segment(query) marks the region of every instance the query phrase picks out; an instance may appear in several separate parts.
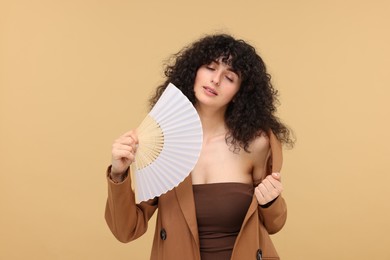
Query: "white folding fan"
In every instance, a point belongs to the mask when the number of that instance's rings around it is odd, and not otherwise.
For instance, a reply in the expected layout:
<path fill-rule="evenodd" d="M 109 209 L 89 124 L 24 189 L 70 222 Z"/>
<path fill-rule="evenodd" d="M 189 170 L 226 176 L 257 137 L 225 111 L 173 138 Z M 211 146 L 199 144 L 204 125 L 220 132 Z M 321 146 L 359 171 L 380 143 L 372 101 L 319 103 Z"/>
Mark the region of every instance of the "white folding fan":
<path fill-rule="evenodd" d="M 184 94 L 171 83 L 170 83 L 152 109 L 137 129 L 139 144 L 133 165 L 136 183 L 136 195 L 137 203 L 141 201 L 145 201 L 161 195 L 174 188 L 187 177 L 194 167 L 198 159 L 202 145 L 203 132 L 198 113 L 192 104 Z"/>

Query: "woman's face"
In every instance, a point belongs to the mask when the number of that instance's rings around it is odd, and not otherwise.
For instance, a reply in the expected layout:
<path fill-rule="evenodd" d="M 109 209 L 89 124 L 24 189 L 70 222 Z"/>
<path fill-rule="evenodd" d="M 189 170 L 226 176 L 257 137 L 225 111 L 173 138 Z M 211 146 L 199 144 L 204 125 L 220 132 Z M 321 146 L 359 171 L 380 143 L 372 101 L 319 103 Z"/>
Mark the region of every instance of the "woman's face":
<path fill-rule="evenodd" d="M 211 106 L 218 108 L 226 108 L 231 101 L 239 90 L 241 83 L 241 79 L 237 72 L 234 71 L 231 66 L 223 62 L 221 58 L 214 61 L 209 64 L 204 65 L 199 68 L 196 75 L 194 86 L 195 97 L 196 97 L 198 103 Z"/>

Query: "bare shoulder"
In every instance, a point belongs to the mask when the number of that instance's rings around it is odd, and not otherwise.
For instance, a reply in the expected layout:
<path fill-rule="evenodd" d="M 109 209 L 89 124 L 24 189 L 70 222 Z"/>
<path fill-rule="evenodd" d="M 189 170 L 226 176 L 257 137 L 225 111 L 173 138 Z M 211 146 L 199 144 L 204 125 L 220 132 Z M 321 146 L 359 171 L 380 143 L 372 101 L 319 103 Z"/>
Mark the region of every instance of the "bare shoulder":
<path fill-rule="evenodd" d="M 253 180 L 257 180 L 262 179 L 264 175 L 265 177 L 266 172 L 266 168 L 268 157 L 269 159 L 270 151 L 270 142 L 269 137 L 264 133 L 262 133 L 252 141 L 250 145 L 250 155 L 253 167 L 252 174 Z"/>
<path fill-rule="evenodd" d="M 265 154 L 268 154 L 268 152 L 270 148 L 270 141 L 268 136 L 263 132 L 261 134 L 254 139 L 251 143 L 249 148 L 252 155 L 253 157 L 254 155 L 257 159 L 259 155 L 260 157 Z"/>

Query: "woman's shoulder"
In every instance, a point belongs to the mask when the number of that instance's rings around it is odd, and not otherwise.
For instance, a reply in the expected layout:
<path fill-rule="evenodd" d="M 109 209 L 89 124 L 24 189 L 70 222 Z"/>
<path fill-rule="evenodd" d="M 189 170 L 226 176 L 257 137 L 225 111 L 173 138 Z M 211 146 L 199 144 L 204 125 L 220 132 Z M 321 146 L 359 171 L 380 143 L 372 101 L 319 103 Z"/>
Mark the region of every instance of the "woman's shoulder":
<path fill-rule="evenodd" d="M 264 177 L 266 173 L 267 161 L 270 155 L 271 150 L 270 147 L 270 141 L 269 137 L 265 132 L 261 132 L 250 144 L 250 151 L 249 155 L 251 159 L 253 167 L 252 168 L 252 176 L 253 180 L 260 180 Z"/>
<path fill-rule="evenodd" d="M 250 153 L 254 154 L 256 157 L 260 154 L 264 153 L 268 153 L 268 152 L 270 148 L 270 140 L 267 134 L 263 131 L 261 131 L 251 142 L 249 148 Z"/>

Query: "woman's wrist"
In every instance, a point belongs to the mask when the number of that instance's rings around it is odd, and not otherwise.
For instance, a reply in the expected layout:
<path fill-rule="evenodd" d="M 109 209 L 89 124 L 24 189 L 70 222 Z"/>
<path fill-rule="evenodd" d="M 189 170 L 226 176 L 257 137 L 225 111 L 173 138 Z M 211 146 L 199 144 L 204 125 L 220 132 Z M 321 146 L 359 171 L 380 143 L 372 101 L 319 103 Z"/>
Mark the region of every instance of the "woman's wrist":
<path fill-rule="evenodd" d="M 127 171 L 119 173 L 116 172 L 111 170 L 109 174 L 109 178 L 115 183 L 118 183 L 123 182 L 125 178 L 127 175 Z"/>
<path fill-rule="evenodd" d="M 110 179 L 115 183 L 119 183 L 123 181 L 124 179 L 123 175 L 118 175 L 112 176 L 114 175 L 110 174 Z"/>

